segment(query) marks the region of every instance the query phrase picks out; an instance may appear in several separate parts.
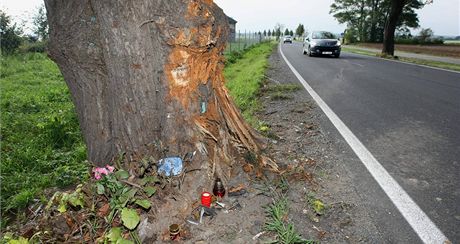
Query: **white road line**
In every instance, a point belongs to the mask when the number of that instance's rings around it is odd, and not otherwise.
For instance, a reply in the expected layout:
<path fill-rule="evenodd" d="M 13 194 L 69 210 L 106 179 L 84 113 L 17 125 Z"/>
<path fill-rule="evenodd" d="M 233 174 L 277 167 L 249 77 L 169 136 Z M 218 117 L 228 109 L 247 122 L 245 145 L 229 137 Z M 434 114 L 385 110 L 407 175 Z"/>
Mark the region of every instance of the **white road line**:
<path fill-rule="evenodd" d="M 287 59 L 282 50 L 280 45 L 279 49 L 282 57 L 294 74 L 316 102 L 352 149 L 359 158 L 370 173 L 413 229 L 424 243 L 448 243 L 448 239 L 411 198 L 391 176 L 377 160 L 351 131 L 320 97 L 303 78 Z"/>

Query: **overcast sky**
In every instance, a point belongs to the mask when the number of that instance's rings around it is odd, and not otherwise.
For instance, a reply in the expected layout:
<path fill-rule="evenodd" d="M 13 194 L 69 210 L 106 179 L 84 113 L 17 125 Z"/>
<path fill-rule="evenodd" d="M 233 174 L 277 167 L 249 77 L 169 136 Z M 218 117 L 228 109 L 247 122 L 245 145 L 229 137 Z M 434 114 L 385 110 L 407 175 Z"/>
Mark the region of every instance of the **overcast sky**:
<path fill-rule="evenodd" d="M 237 29 L 241 31 L 261 31 L 271 29 L 278 23 L 282 24 L 289 29 L 295 29 L 299 23 L 303 23 L 308 30 L 328 30 L 333 32 L 340 33 L 345 29 L 345 25 L 339 25 L 337 21 L 329 14 L 329 8 L 333 0 L 229 0 L 214 0 L 224 11 L 227 15 L 232 17 L 238 21 L 237 25 Z M 460 0 L 434 0 L 434 3 L 426 6 L 422 9 L 418 11 L 421 28 L 431 28 L 436 35 L 460 35 Z M 38 0 L 0 0 L 0 8 L 18 20 L 20 19 L 25 20 L 30 19 L 33 14 L 44 1 Z M 25 31 L 30 31 L 28 26 Z M 414 34 L 419 32 L 415 29 Z"/>

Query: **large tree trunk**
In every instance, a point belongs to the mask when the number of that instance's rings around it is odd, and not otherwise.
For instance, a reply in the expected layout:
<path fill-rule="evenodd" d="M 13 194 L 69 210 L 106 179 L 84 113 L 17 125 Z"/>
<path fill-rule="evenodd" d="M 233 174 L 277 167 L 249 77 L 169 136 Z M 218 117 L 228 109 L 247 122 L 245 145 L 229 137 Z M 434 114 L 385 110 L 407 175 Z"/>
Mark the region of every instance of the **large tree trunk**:
<path fill-rule="evenodd" d="M 389 16 L 387 22 L 385 26 L 384 33 L 383 47 L 382 54 L 390 55 L 393 56 L 394 54 L 394 38 L 397 22 L 398 24 L 399 17 L 401 16 L 405 3 L 406 5 L 406 0 L 392 0 L 391 3 L 391 7 Z"/>
<path fill-rule="evenodd" d="M 240 147 L 255 153 L 259 152 L 258 136 L 244 121 L 227 93 L 222 72 L 224 66 L 222 54 L 227 40 L 227 18 L 221 9 L 210 0 L 143 0 L 135 1 L 113 0 L 45 0 L 50 27 L 49 54 L 58 65 L 68 85 L 75 105 L 88 152 L 89 160 L 98 165 L 105 165 L 123 152 L 129 161 L 136 161 L 150 155 L 157 159 L 166 156 L 183 155 L 188 152 L 198 151 L 198 159 L 208 171 L 209 177 L 218 174 L 225 179 L 230 175 L 229 170 Z"/>

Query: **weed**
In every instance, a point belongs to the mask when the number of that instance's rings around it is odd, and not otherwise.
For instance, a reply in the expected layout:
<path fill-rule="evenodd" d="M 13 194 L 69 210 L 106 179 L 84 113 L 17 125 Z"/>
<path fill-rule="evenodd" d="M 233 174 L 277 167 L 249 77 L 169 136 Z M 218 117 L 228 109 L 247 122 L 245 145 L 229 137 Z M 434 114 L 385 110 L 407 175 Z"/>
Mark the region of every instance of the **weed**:
<path fill-rule="evenodd" d="M 277 92 L 271 95 L 271 100 L 287 100 L 292 99 L 292 96 L 285 94 L 281 92 Z"/>
<path fill-rule="evenodd" d="M 290 84 L 283 84 L 271 85 L 266 87 L 265 90 L 266 91 L 270 93 L 274 93 L 281 92 L 279 93 L 288 92 L 294 92 L 299 90 L 302 89 L 301 85 L 297 84 L 293 84 L 289 83 Z"/>
<path fill-rule="evenodd" d="M 305 197 L 305 201 L 307 202 L 311 209 L 313 209 L 316 214 L 319 215 L 323 215 L 325 212 L 327 208 L 327 206 L 318 198 L 317 198 L 315 193 L 310 191 L 310 192 L 307 193 Z"/>
<path fill-rule="evenodd" d="M 288 206 L 288 201 L 286 197 L 281 195 L 274 200 L 266 209 L 267 217 L 267 221 L 265 224 L 265 229 L 268 231 L 275 232 L 278 239 L 276 243 L 290 244 L 299 243 L 316 243 L 315 241 L 303 239 L 296 231 L 293 224 L 287 222 L 289 209 Z"/>

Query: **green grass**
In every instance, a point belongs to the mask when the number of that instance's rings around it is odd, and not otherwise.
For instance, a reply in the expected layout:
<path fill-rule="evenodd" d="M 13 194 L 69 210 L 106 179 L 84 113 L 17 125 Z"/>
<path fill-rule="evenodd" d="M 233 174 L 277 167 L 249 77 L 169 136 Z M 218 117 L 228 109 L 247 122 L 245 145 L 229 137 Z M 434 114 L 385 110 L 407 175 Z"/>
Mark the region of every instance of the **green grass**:
<path fill-rule="evenodd" d="M 257 119 L 254 117 L 254 113 L 261 107 L 257 99 L 257 95 L 261 86 L 263 83 L 265 72 L 268 66 L 268 58 L 276 44 L 272 42 L 267 42 L 255 45 L 245 51 L 232 61 L 234 62 L 227 62 L 224 72 L 224 75 L 227 81 L 226 85 L 237 106 L 241 109 L 243 116 L 252 126 L 257 127 L 258 123 Z M 229 57 L 230 53 L 226 56 Z"/>
<path fill-rule="evenodd" d="M 279 195 L 274 199 L 273 203 L 268 206 L 266 211 L 267 215 L 267 220 L 265 224 L 265 230 L 273 232 L 277 235 L 277 239 L 276 243 L 289 244 L 299 243 L 312 244 L 317 242 L 310 240 L 306 240 L 301 237 L 296 230 L 293 224 L 288 222 L 288 211 L 289 213 L 288 201 L 286 197 Z"/>
<path fill-rule="evenodd" d="M 45 189 L 51 187 L 66 187 L 87 178 L 86 148 L 82 140 L 73 104 L 70 98 L 70 94 L 61 74 L 55 63 L 41 53 L 30 53 L 13 56 L 1 56 L 1 63 L 0 83 L 1 97 L 1 210 L 13 213 L 19 211 L 25 207 Z M 3 226 L 6 221 L 1 221 Z"/>
<path fill-rule="evenodd" d="M 449 63 L 437 61 L 426 60 L 422 59 L 410 58 L 402 57 L 398 57 L 398 60 L 404 62 L 416 64 L 424 65 L 432 67 L 441 68 L 456 71 L 460 71 L 460 65 L 456 64 Z M 342 47 L 342 51 L 359 54 L 370 56 L 377 56 L 380 54 L 378 53 L 363 50 L 359 50 L 352 48 Z"/>

